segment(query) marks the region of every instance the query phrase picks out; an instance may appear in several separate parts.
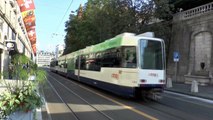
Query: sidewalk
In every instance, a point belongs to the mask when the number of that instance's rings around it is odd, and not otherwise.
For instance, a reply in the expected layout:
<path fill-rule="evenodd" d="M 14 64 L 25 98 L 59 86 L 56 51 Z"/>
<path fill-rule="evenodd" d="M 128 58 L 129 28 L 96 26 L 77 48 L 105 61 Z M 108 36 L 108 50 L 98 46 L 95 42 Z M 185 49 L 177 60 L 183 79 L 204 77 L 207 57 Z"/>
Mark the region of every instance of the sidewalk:
<path fill-rule="evenodd" d="M 177 83 L 172 83 L 172 86 L 174 87 L 170 88 L 166 88 L 165 90 L 179 93 L 189 95 L 203 98 L 213 100 L 213 87 L 212 85 L 204 86 L 198 86 L 198 93 L 192 93 L 191 90 L 191 84 Z"/>

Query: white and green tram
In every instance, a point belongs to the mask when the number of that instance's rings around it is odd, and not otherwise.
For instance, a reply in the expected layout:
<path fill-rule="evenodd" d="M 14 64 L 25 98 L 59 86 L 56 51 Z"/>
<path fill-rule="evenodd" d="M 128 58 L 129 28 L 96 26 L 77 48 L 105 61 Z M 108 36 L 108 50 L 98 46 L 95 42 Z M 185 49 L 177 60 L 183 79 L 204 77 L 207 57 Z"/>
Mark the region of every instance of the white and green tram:
<path fill-rule="evenodd" d="M 85 48 L 80 50 L 60 57 L 57 61 L 53 61 L 51 64 L 51 70 L 59 73 L 75 80 L 92 85 L 99 88 L 121 95 L 134 97 L 136 95 L 146 95 L 149 93 L 153 93 L 157 92 L 162 91 L 165 85 L 166 72 L 165 67 L 165 45 L 162 39 L 152 37 L 150 33 L 140 34 L 142 35 L 137 35 L 130 33 L 124 33 L 104 42 L 94 45 Z"/>

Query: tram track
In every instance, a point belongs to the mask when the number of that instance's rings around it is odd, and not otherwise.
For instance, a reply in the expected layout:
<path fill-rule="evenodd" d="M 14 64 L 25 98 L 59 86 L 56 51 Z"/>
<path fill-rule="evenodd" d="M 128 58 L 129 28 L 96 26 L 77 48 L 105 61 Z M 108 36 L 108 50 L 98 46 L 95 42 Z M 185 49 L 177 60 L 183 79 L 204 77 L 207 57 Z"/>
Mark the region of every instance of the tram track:
<path fill-rule="evenodd" d="M 165 104 L 161 103 L 157 101 L 152 101 L 152 100 L 150 101 L 146 101 L 146 104 L 140 102 L 136 102 L 139 104 L 154 110 L 158 112 L 166 114 L 176 119 L 181 120 L 189 120 L 185 118 L 187 117 L 186 116 L 192 120 L 192 119 L 195 120 L 197 119 L 192 118 L 186 114 L 182 112 L 177 110 L 174 108 L 172 108 L 172 107 Z"/>
<path fill-rule="evenodd" d="M 73 114 L 76 120 L 80 120 L 78 117 L 69 106 L 62 98 L 59 94 L 55 88 L 49 81 L 50 80 L 47 80 L 49 85 L 50 85 L 53 90 L 59 98 L 67 107 Z"/>
<path fill-rule="evenodd" d="M 161 106 L 162 109 L 162 106 L 166 109 L 168 110 L 169 107 L 170 110 L 173 109 L 168 106 L 166 106 L 166 105 L 154 100 L 150 100 L 150 99 L 146 101 L 145 101 L 141 99 L 130 99 L 134 101 L 131 101 L 142 106 L 148 107 L 148 108 L 158 112 L 162 112 L 160 113 L 166 114 L 174 118 L 176 118 L 176 120 L 183 120 L 185 119 L 180 116 L 173 113 L 177 113 L 177 111 L 172 113 L 170 112 L 172 111 L 167 111 L 154 106 L 156 105 L 157 104 L 160 104 L 156 106 L 162 105 Z M 68 81 L 75 85 L 85 88 L 86 87 L 79 84 L 81 83 L 71 81 L 71 80 Z M 61 83 L 62 82 L 57 81 L 58 83 L 63 85 L 65 87 L 63 88 L 68 89 L 71 90 L 65 86 Z M 66 79 L 66 78 L 62 76 L 58 76 L 61 78 Z M 49 73 L 50 74 L 54 76 L 57 74 Z M 88 88 L 84 89 L 90 91 L 92 91 Z M 141 103 L 142 100 L 144 103 Z M 152 104 L 156 104 L 155 105 L 152 105 Z M 76 93 L 75 94 L 78 96 Z M 147 104 L 144 104 L 145 103 Z"/>
<path fill-rule="evenodd" d="M 80 96 L 72 90 L 67 87 L 53 77 L 52 76 L 48 76 L 55 82 L 59 84 L 57 85 L 61 85 L 60 89 L 64 89 L 63 88 L 65 89 L 71 94 L 75 96 L 81 100 L 93 109 L 98 113 L 105 117 L 107 120 L 115 120 L 113 119 L 112 118 L 101 111 L 99 110 L 91 104 L 86 100 Z M 79 118 L 79 117 L 75 112 L 69 105 L 69 103 L 68 103 L 64 100 L 63 100 L 62 96 L 60 96 L 59 92 L 56 90 L 55 85 L 51 84 L 49 80 L 48 79 L 48 83 L 55 92 L 60 99 L 62 100 L 65 105 L 66 103 L 66 105 L 74 115 L 76 119 L 77 120 L 81 120 L 81 118 Z"/>
<path fill-rule="evenodd" d="M 116 107 L 116 105 L 122 107 L 124 109 L 128 110 L 132 112 L 134 112 L 134 114 L 138 114 L 137 117 L 138 115 L 141 116 L 144 120 L 148 119 L 146 120 L 150 119 L 148 120 L 158 120 L 158 119 L 145 113 L 142 111 L 140 111 L 136 109 L 134 109 L 134 107 L 129 106 L 117 101 L 118 100 L 114 100 L 114 98 L 115 96 L 113 95 L 114 97 L 108 96 L 109 95 L 105 96 L 105 94 L 103 96 L 102 93 L 98 93 L 100 92 L 99 90 L 101 89 L 98 89 L 98 92 L 97 89 L 95 88 L 88 88 L 88 86 L 84 84 L 80 83 L 77 81 L 73 81 L 64 77 L 60 75 L 55 74 L 51 72 L 48 72 L 48 75 L 49 73 L 52 77 L 56 77 L 62 79 L 67 81 L 65 82 L 72 84 L 72 85 L 68 87 L 76 86 L 80 87 L 83 90 L 85 90 L 90 93 L 98 96 L 106 100 L 114 103 L 115 105 Z M 64 83 L 65 86 L 66 84 L 65 89 L 70 89 L 66 86 L 68 86 L 68 84 Z M 104 91 L 104 93 L 109 94 L 108 93 L 108 92 Z M 58 81 L 60 84 L 64 84 L 62 83 Z M 73 92 L 76 94 L 78 93 Z M 97 109 L 95 106 L 94 107 Z M 113 120 L 112 117 L 111 119 Z"/>
<path fill-rule="evenodd" d="M 177 119 L 178 120 L 185 120 L 185 119 L 181 117 L 177 114 L 174 114 L 170 113 L 170 111 L 166 111 L 158 108 L 150 104 L 143 104 L 141 103 L 141 99 L 139 99 L 135 100 L 131 99 L 132 101 L 138 104 L 149 108 L 150 109 L 152 109 L 156 111 L 157 110 L 159 112 L 161 112 L 165 114 L 165 113 L 170 116 Z M 168 110 L 168 108 L 171 109 L 173 108 L 169 108 L 169 106 L 165 106 L 164 105 L 164 104 L 161 103 L 155 100 L 151 100 L 145 101 L 144 100 L 142 101 L 147 103 L 150 102 L 153 104 L 159 104 L 165 107 L 163 108 L 167 107 L 166 109 Z M 81 83 L 71 81 L 70 79 L 69 82 L 71 82 L 73 84 L 84 88 L 86 91 L 87 90 L 92 91 L 90 89 L 86 88 L 86 90 L 85 88 L 86 87 L 79 84 Z M 62 76 L 59 77 L 65 79 L 67 79 Z M 65 85 L 66 89 L 68 89 L 70 88 L 67 88 Z M 58 82 L 61 84 L 63 83 Z"/>
<path fill-rule="evenodd" d="M 156 100 L 150 99 L 146 101 L 143 101 L 143 103 L 139 100 L 135 100 L 135 102 L 139 104 L 154 110 L 158 110 L 157 111 L 168 115 L 180 120 L 199 120 L 203 118 L 200 118 L 194 115 L 192 115 L 188 113 L 184 112 L 180 109 L 179 109 L 173 104 L 174 105 L 170 105 L 164 102 L 161 101 L 164 101 L 166 99 L 170 99 L 172 98 L 170 96 L 163 95 L 162 98 L 164 100 Z M 200 105 L 192 102 L 191 102 L 175 98 L 173 98 L 171 99 L 181 100 L 179 101 L 188 102 L 189 104 Z M 208 105 L 207 107 L 209 107 Z"/>
<path fill-rule="evenodd" d="M 76 97 L 80 95 L 82 95 L 80 97 L 84 99 L 84 101 L 88 102 L 91 106 L 92 104 L 93 109 L 98 109 L 101 113 L 98 114 L 106 113 L 107 116 L 111 116 L 110 117 L 106 119 L 117 119 L 113 116 L 107 112 L 106 112 L 102 110 L 98 107 L 95 105 L 97 105 L 97 101 L 92 101 L 93 99 L 88 98 L 88 92 L 90 96 L 97 95 L 101 97 L 106 100 L 110 101 L 128 110 L 138 114 L 142 116 L 146 119 L 154 120 L 163 119 L 168 120 L 166 119 L 181 120 L 185 120 L 189 119 L 198 120 L 202 118 L 198 116 L 190 114 L 190 112 L 184 111 L 178 107 L 161 101 L 152 101 L 154 100 L 148 101 L 142 101 L 138 99 L 126 99 L 112 94 L 112 95 L 107 92 L 91 87 L 85 84 L 80 83 L 77 81 L 73 81 L 62 76 L 50 72 L 47 73 L 51 75 L 50 76 L 55 78 L 56 79 L 51 78 L 52 81 L 61 86 L 63 86 L 64 87 L 60 89 L 65 89 L 71 93 L 75 93 L 76 95 L 75 94 Z M 173 100 L 170 96 L 166 97 L 167 96 L 163 96 L 163 101 L 172 102 L 171 100 Z M 98 102 L 98 103 L 102 104 L 104 102 Z M 152 116 L 158 116 L 157 118 Z M 79 89 L 80 87 L 80 91 L 79 93 Z M 115 111 L 113 111 L 113 115 Z M 97 99 L 96 97 L 94 100 Z M 149 115 L 147 114 L 146 113 L 149 113 Z"/>

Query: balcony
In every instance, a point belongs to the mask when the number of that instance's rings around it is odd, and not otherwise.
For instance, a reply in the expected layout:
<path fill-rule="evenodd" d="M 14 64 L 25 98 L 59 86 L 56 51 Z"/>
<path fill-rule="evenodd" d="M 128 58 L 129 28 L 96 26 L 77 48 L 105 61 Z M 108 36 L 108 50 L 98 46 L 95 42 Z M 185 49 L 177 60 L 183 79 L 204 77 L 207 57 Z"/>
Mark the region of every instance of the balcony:
<path fill-rule="evenodd" d="M 189 9 L 189 10 L 177 13 L 173 16 L 173 20 L 176 21 L 185 20 L 200 16 L 204 14 L 209 13 L 213 11 L 213 2 L 200 6 L 196 7 L 192 9 Z"/>

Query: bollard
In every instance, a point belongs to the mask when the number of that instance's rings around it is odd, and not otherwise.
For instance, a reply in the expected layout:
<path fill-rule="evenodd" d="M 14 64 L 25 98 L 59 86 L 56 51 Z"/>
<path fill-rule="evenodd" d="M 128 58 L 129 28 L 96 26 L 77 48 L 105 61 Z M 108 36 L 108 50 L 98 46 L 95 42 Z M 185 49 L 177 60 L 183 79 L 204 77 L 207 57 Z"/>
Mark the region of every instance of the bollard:
<path fill-rule="evenodd" d="M 197 93 L 198 91 L 198 82 L 195 80 L 193 80 L 191 86 L 191 92 Z"/>
<path fill-rule="evenodd" d="M 169 78 L 168 77 L 166 87 L 168 88 L 172 88 L 172 80 L 173 79 Z"/>

